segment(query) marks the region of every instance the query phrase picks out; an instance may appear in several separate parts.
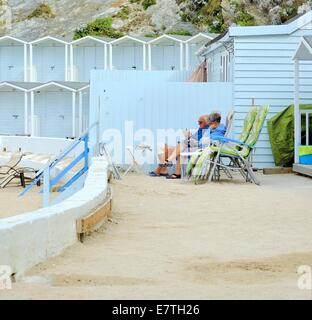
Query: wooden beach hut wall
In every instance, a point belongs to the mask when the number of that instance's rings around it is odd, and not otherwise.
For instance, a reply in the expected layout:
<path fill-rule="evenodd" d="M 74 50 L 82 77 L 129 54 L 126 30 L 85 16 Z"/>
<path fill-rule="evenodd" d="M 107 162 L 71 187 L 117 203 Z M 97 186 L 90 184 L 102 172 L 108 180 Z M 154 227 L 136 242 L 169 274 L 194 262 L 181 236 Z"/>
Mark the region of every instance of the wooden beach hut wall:
<path fill-rule="evenodd" d="M 27 135 L 30 133 L 29 118 L 30 114 L 29 103 L 28 91 L 37 86 L 38 84 L 27 82 L 2 82 L 0 85 L 0 134 L 11 135 Z"/>
<path fill-rule="evenodd" d="M 184 45 L 186 40 L 190 39 L 190 37 L 183 36 L 163 35 L 148 42 L 148 70 L 174 70 L 176 71 L 185 69 L 185 54 Z"/>
<path fill-rule="evenodd" d="M 66 41 L 49 36 L 30 42 L 30 82 L 38 82 L 45 83 L 49 81 L 69 81 L 68 72 L 68 60 L 68 44 Z"/>
<path fill-rule="evenodd" d="M 27 42 L 10 36 L 4 36 L 0 38 L 0 81 L 27 81 L 27 49 L 28 47 Z"/>
<path fill-rule="evenodd" d="M 98 37 L 89 36 L 76 40 L 70 43 L 70 81 L 86 82 L 90 82 L 90 74 L 91 70 L 95 70 L 100 69 L 107 70 L 108 66 L 108 43 L 112 40 Z"/>
<path fill-rule="evenodd" d="M 308 72 L 312 74 L 312 68 L 311 64 L 312 60 L 312 34 L 309 36 L 303 36 L 302 39 L 294 56 L 295 74 L 294 81 L 294 101 L 295 135 L 295 143 L 294 147 L 295 151 L 295 164 L 293 170 L 296 172 L 311 176 L 312 176 L 312 165 L 310 160 L 308 165 L 307 165 L 301 161 L 300 152 L 300 148 L 312 149 L 312 141 L 310 141 L 310 137 L 312 128 L 311 125 L 312 108 L 303 110 L 300 109 L 300 102 L 307 98 L 307 93 L 311 92 L 312 80 L 307 78 L 307 76 L 303 77 L 303 72 Z M 305 136 L 306 136 L 304 144 L 302 140 L 302 122 L 305 121 Z M 310 151 L 309 154 L 309 158 L 311 161 L 312 156 Z M 310 105 L 312 100 L 311 94 L 309 96 L 311 99 Z"/>
<path fill-rule="evenodd" d="M 47 137 L 72 138 L 79 136 L 83 129 L 83 112 L 87 112 L 86 108 L 82 105 L 88 101 L 83 99 L 83 93 L 87 90 L 89 90 L 89 84 L 85 83 L 69 82 L 57 82 L 53 81 L 36 87 L 30 91 L 30 99 L 31 119 L 37 119 L 39 129 L 36 133 L 35 126 L 35 122 L 31 120 L 31 134 Z"/>
<path fill-rule="evenodd" d="M 147 55 L 146 46 L 147 40 L 144 38 L 136 37 L 127 35 L 118 39 L 111 41 L 109 45 L 109 55 L 110 59 L 109 66 L 110 70 L 146 70 L 147 62 Z"/>
<path fill-rule="evenodd" d="M 254 27 L 230 27 L 228 31 L 219 37 L 214 39 L 208 43 L 203 53 L 207 61 L 208 76 L 211 69 L 209 81 L 229 81 L 233 83 L 233 107 L 236 113 L 234 125 L 235 134 L 240 135 L 244 119 L 254 101 L 256 105 L 270 105 L 268 119 L 272 117 L 294 103 L 294 81 L 295 75 L 293 58 L 303 36 L 312 36 L 312 10 L 283 25 L 258 26 Z M 258 168 L 274 167 L 275 165 L 268 133 L 268 128 L 265 124 L 255 151 L 254 160 L 254 166 Z M 312 62 L 306 61 L 302 63 L 300 74 L 301 92 L 300 100 L 302 104 L 309 104 L 312 100 L 312 93 L 310 89 L 312 81 Z"/>
<path fill-rule="evenodd" d="M 203 58 L 202 56 L 198 56 L 197 53 L 206 43 L 210 41 L 214 38 L 216 37 L 216 35 L 203 33 L 200 33 L 196 35 L 185 41 L 185 66 L 186 70 L 194 70 L 202 61 L 203 63 Z"/>

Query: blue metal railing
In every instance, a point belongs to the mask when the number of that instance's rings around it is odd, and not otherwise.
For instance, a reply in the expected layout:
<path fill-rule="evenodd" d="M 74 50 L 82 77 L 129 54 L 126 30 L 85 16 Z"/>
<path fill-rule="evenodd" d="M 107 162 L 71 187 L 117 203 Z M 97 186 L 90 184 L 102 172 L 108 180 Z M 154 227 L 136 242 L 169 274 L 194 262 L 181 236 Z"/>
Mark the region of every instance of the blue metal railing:
<path fill-rule="evenodd" d="M 31 190 L 37 183 L 43 179 L 43 190 L 39 191 L 43 194 L 43 206 L 46 207 L 50 205 L 50 193 L 53 187 L 64 178 L 66 174 L 67 174 L 82 161 L 84 161 L 84 166 L 59 189 L 58 192 L 63 192 L 67 189 L 71 187 L 78 179 L 88 172 L 89 168 L 89 154 L 90 156 L 89 139 L 91 130 L 96 127 L 97 129 L 97 137 L 96 148 L 98 148 L 98 141 L 99 123 L 97 122 L 84 132 L 82 136 L 77 139 L 70 145 L 58 156 L 45 166 L 37 173 L 36 178 L 32 182 L 19 196 L 23 196 Z M 81 145 L 83 142 L 84 147 L 82 152 L 68 165 L 55 177 L 51 180 L 51 170 L 58 164 L 63 160 L 73 151 Z M 98 153 L 98 150 L 95 151 Z"/>

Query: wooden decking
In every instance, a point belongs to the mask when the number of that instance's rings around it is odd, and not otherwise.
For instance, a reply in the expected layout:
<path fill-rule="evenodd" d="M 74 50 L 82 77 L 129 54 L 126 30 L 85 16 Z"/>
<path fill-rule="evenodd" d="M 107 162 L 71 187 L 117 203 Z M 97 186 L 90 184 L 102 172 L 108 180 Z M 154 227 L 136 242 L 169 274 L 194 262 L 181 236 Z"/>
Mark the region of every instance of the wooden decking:
<path fill-rule="evenodd" d="M 308 165 L 294 164 L 293 167 L 293 171 L 296 173 L 302 174 L 308 176 L 312 177 L 312 165 Z"/>

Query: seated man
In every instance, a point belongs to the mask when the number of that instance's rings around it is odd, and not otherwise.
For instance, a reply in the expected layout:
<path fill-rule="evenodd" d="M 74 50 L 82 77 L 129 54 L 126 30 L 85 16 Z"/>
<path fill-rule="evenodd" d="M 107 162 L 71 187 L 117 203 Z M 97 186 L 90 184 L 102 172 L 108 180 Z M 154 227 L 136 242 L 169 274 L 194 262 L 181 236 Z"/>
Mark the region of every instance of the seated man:
<path fill-rule="evenodd" d="M 165 176 L 169 179 L 181 179 L 181 158 L 180 156 L 182 151 L 188 148 L 194 149 L 195 147 L 197 150 L 203 148 L 203 141 L 206 137 L 210 138 L 214 136 L 224 136 L 226 131 L 226 127 L 221 123 L 221 117 L 220 113 L 213 113 L 207 116 L 201 116 L 198 121 L 199 127 L 198 131 L 193 135 L 189 132 L 185 132 L 186 139 L 183 143 L 179 143 L 176 148 L 170 147 L 165 150 L 165 155 L 159 159 L 164 163 L 158 166 L 150 175 L 154 177 Z M 177 159 L 176 169 L 175 173 L 168 177 L 168 167 L 173 166 L 173 162 Z"/>

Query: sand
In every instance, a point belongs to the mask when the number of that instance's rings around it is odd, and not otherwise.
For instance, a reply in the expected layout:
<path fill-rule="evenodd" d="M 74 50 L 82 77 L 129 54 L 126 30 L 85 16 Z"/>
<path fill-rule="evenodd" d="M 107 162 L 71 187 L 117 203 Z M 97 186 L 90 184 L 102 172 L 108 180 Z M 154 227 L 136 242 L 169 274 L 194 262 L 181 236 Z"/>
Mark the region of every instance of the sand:
<path fill-rule="evenodd" d="M 13 284 L 13 291 L 0 291 L 0 299 L 204 299 L 312 299 L 312 292 L 299 290 L 297 284 L 298 279 L 297 268 L 301 265 L 312 265 L 312 210 L 311 206 L 312 180 L 307 178 L 293 175 L 259 176 L 262 183 L 261 187 L 239 182 L 227 182 L 198 186 L 183 184 L 179 181 L 168 181 L 164 179 L 132 175 L 120 182 L 113 182 L 114 208 L 109 220 L 101 230 L 88 238 L 84 244 L 79 243 L 68 249 L 61 255 L 37 266 L 28 272 L 23 279 Z"/>
<path fill-rule="evenodd" d="M 39 193 L 40 189 L 36 187 L 31 190 L 23 197 L 19 197 L 19 195 L 23 190 L 23 188 L 15 186 L 14 183 L 12 183 L 4 189 L 0 189 L 0 219 L 28 212 L 34 211 L 40 208 L 42 204 L 42 197 Z"/>

